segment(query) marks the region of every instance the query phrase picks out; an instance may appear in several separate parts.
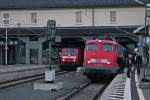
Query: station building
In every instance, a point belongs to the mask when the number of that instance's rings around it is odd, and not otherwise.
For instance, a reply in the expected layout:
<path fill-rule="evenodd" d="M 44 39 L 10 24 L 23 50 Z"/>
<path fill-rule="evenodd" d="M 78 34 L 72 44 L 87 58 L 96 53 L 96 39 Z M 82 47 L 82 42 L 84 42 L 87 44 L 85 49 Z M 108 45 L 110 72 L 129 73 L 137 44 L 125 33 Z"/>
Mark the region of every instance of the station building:
<path fill-rule="evenodd" d="M 5 41 L 8 36 L 8 64 L 15 64 L 19 63 L 24 64 L 48 64 L 48 48 L 47 41 L 45 37 L 46 27 L 48 20 L 56 20 L 56 28 L 57 30 L 56 41 L 60 42 L 59 45 L 60 49 L 62 47 L 68 46 L 67 43 L 73 42 L 75 46 L 76 44 L 80 43 L 79 45 L 81 46 L 83 42 L 96 36 L 105 34 L 117 37 L 120 42 L 125 43 L 133 41 L 137 41 L 136 33 L 135 35 L 134 32 L 136 30 L 144 24 L 145 10 L 144 6 L 133 0 L 1 0 L 0 3 L 0 66 L 5 64 L 5 49 Z M 139 34 L 143 34 L 142 30 Z M 140 32 L 135 32 L 138 33 Z"/>

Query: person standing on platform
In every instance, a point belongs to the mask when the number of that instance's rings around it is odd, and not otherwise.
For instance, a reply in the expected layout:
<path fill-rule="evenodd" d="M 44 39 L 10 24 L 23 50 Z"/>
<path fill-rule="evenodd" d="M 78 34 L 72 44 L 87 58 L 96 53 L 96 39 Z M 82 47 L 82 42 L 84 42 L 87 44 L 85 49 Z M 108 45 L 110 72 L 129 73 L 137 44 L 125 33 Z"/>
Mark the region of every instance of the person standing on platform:
<path fill-rule="evenodd" d="M 130 78 L 131 77 L 131 73 L 132 61 L 133 61 L 132 58 L 132 54 L 130 53 L 128 53 L 128 55 L 126 59 L 126 63 L 127 71 L 127 77 Z"/>
<path fill-rule="evenodd" d="M 140 70 L 142 67 L 143 62 L 142 57 L 139 53 L 138 51 L 137 54 L 135 58 L 135 69 L 137 69 L 137 74 L 140 74 Z"/>
<path fill-rule="evenodd" d="M 125 63 L 123 56 L 123 54 L 119 54 L 117 61 L 117 63 L 119 67 L 119 72 L 121 73 L 125 72 L 123 71 Z"/>

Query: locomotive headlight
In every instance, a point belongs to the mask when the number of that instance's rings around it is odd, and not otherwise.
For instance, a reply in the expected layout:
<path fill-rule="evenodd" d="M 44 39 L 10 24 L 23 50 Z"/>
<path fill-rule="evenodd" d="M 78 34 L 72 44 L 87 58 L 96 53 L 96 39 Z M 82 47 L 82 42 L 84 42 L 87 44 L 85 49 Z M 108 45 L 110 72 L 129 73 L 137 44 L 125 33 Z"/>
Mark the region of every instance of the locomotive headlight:
<path fill-rule="evenodd" d="M 110 62 L 107 62 L 107 64 L 110 64 Z"/>
<path fill-rule="evenodd" d="M 88 63 L 95 63 L 96 61 L 96 59 L 89 59 Z"/>
<path fill-rule="evenodd" d="M 62 59 L 63 63 L 65 60 L 66 59 Z"/>
<path fill-rule="evenodd" d="M 77 59 L 73 59 L 73 62 L 77 61 L 75 60 Z"/>
<path fill-rule="evenodd" d="M 89 60 L 88 63 L 91 63 Z"/>

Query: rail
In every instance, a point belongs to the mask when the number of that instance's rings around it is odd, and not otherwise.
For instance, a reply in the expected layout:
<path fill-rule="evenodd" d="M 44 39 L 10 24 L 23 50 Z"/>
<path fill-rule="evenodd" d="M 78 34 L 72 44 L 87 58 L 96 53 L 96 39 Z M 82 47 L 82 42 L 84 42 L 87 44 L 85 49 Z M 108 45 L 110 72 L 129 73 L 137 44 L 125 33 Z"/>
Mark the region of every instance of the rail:
<path fill-rule="evenodd" d="M 80 85 L 80 86 L 75 89 L 70 93 L 62 97 L 56 99 L 59 100 L 75 100 L 73 99 L 78 100 L 76 99 L 80 100 L 78 99 L 85 100 L 97 100 L 98 98 L 99 97 L 100 97 L 104 90 L 107 86 L 109 84 L 97 84 L 93 83 L 90 81 L 89 81 L 85 83 Z M 91 93 L 90 94 L 90 98 L 89 95 L 84 92 L 86 91 L 87 93 L 88 90 L 88 88 L 90 92 L 93 92 Z M 99 87 L 101 88 L 96 88 Z"/>
<path fill-rule="evenodd" d="M 40 79 L 44 78 L 44 74 L 40 74 L 38 75 L 32 76 L 20 79 L 8 81 L 0 83 L 0 89 L 2 89 L 6 88 L 20 84 L 27 82 L 28 82 Z M 68 73 L 70 72 L 64 71 L 60 71 L 56 72 L 56 74 L 57 76 L 63 74 Z"/>

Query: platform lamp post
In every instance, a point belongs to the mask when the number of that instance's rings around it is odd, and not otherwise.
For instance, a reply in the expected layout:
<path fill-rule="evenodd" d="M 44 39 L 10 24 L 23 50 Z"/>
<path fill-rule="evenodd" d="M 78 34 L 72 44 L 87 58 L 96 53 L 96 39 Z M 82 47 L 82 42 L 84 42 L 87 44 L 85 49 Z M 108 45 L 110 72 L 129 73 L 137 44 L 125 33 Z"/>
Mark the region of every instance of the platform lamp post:
<path fill-rule="evenodd" d="M 8 39 L 8 30 L 9 18 L 4 18 L 3 20 L 5 27 L 5 48 L 4 46 L 5 52 L 5 65 L 8 65 L 8 61 L 7 63 L 8 58 L 7 60 L 8 54 L 8 43 L 7 45 Z"/>
<path fill-rule="evenodd" d="M 18 27 L 18 65 L 20 62 L 20 22 L 17 23 Z"/>

